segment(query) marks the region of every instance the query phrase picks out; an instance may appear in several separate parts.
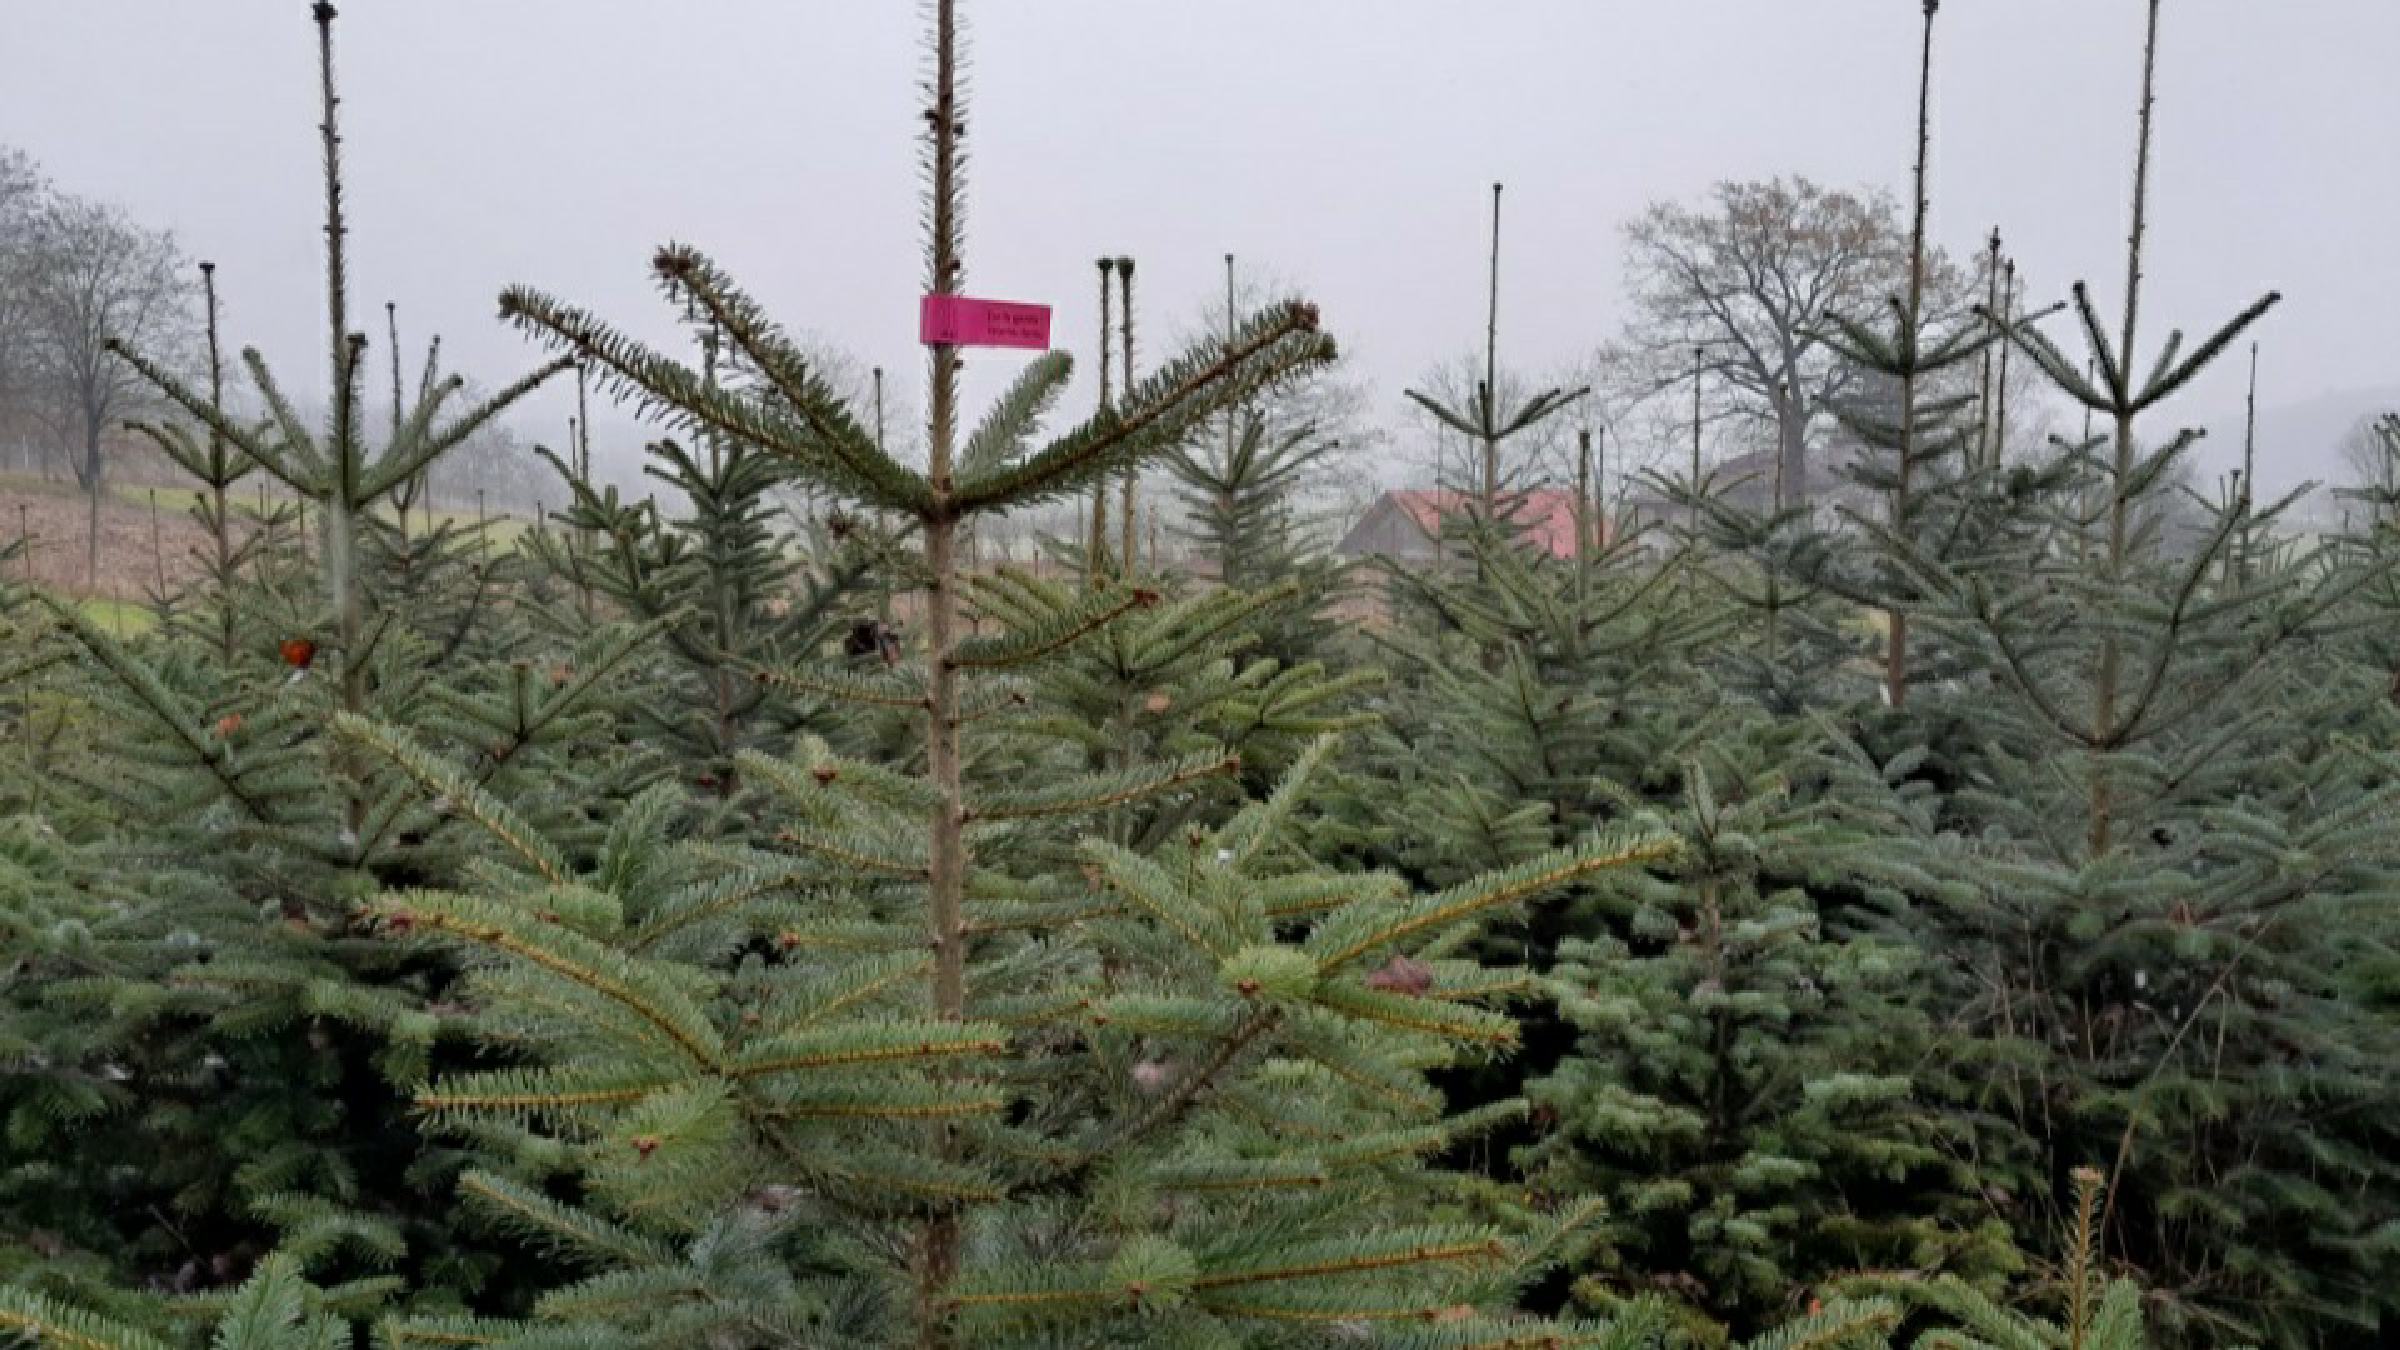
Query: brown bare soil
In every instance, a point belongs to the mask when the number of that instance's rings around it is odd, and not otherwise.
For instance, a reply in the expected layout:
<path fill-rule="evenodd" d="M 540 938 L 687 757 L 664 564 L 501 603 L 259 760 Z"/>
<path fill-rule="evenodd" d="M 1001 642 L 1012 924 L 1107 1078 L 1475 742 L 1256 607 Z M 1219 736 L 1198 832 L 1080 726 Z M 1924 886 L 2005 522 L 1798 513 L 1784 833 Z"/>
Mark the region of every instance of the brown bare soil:
<path fill-rule="evenodd" d="M 88 500 L 70 484 L 0 484 L 0 541 L 26 543 L 26 552 L 4 564 L 11 580 L 28 580 L 48 591 L 87 598 L 135 600 L 151 595 L 163 578 L 170 589 L 182 587 L 203 574 L 197 551 L 211 546 L 207 534 L 185 509 L 186 494 L 161 492 L 154 515 L 148 499 L 130 500 L 116 493 L 103 498 L 99 517 L 100 543 L 97 580 L 87 578 Z"/>

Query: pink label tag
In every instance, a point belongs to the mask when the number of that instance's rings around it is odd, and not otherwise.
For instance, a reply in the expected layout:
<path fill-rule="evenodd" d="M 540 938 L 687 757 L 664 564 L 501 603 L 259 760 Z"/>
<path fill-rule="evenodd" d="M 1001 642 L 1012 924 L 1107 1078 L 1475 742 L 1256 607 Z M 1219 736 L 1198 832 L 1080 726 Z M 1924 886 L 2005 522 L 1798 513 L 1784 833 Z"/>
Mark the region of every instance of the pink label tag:
<path fill-rule="evenodd" d="M 986 300 L 954 295 L 930 294 L 923 297 L 920 314 L 920 341 L 924 343 L 1047 350 L 1049 346 L 1051 308 L 1045 305 Z"/>

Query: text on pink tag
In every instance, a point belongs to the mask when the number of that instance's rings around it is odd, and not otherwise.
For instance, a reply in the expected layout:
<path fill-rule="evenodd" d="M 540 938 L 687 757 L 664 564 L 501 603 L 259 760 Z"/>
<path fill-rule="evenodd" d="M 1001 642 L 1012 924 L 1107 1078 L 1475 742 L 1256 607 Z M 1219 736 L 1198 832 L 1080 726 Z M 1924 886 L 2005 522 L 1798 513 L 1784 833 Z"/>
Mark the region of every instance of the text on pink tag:
<path fill-rule="evenodd" d="M 928 294 L 922 300 L 920 318 L 920 341 L 924 343 L 1046 350 L 1050 344 L 1050 306 L 980 299 L 954 295 Z"/>

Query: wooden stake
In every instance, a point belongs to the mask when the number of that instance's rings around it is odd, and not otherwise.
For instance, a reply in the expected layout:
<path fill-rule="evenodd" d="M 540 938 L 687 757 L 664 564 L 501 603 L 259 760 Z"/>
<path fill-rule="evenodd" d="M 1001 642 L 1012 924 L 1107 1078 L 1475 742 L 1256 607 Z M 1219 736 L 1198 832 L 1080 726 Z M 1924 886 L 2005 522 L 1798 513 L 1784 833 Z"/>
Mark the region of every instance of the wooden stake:
<path fill-rule="evenodd" d="M 1120 327 L 1123 349 L 1123 387 L 1129 396 L 1136 383 L 1134 335 L 1133 258 L 1121 255 L 1116 261 L 1121 295 Z M 1120 550 L 1124 575 L 1129 579 L 1136 574 L 1138 513 L 1137 506 L 1138 470 L 1128 469 L 1123 479 L 1120 509 L 1122 540 Z"/>

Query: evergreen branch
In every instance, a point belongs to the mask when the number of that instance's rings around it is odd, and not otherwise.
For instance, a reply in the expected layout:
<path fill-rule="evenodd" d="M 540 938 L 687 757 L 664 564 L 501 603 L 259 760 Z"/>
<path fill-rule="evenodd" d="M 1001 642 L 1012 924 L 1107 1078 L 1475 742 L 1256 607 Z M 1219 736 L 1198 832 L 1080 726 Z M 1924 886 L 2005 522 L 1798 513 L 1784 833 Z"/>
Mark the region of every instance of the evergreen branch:
<path fill-rule="evenodd" d="M 191 761 L 208 773 L 225 793 L 259 824 L 275 823 L 265 800 L 245 785 L 235 770 L 227 744 L 210 740 L 200 729 L 196 718 L 173 691 L 145 664 L 89 622 L 76 608 L 38 591 L 35 597 L 72 636 L 103 665 L 150 715 L 169 733 Z"/>
<path fill-rule="evenodd" d="M 893 1192 L 941 1208 L 997 1202 L 1005 1193 L 979 1171 L 920 1153 L 901 1153 L 871 1145 L 848 1145 L 839 1149 L 805 1149 L 786 1143 L 795 1164 L 813 1174 L 842 1182 L 860 1192 L 859 1199 L 880 1201 Z"/>
<path fill-rule="evenodd" d="M 2135 412 L 2147 410 L 2180 390 L 2201 370 L 2214 361 L 2249 328 L 2283 299 L 2279 292 L 2269 292 L 2219 329 L 2172 370 L 2163 369 L 2168 353 L 2162 355 L 2160 371 L 2154 373 L 2148 384 L 2132 402 Z"/>
<path fill-rule="evenodd" d="M 769 1037 L 746 1050 L 726 1067 L 727 1075 L 739 1079 L 834 1068 L 1000 1055 L 1008 1049 L 1006 1038 L 994 1024 L 894 1021 L 850 1024 L 818 1032 L 796 1032 Z"/>
<path fill-rule="evenodd" d="M 776 842 L 844 867 L 859 868 L 889 876 L 921 881 L 930 875 L 927 863 L 916 857 L 899 857 L 882 851 L 876 842 L 853 831 L 831 832 L 804 825 L 794 825 L 776 832 Z"/>
<path fill-rule="evenodd" d="M 1390 994 L 1343 982 L 1328 982 L 1320 985 L 1311 998 L 1319 1006 L 1349 1018 L 1448 1039 L 1504 1048 L 1516 1045 L 1519 1032 L 1514 1021 L 1504 1015 L 1443 1000 Z"/>
<path fill-rule="evenodd" d="M 38 675 L 52 667 L 65 663 L 72 659 L 70 650 L 62 645 L 42 643 L 35 646 L 34 650 L 12 655 L 0 661 L 0 685 L 13 685 Z"/>
<path fill-rule="evenodd" d="M 1009 1099 L 1000 1093 L 985 1091 L 969 1092 L 955 1086 L 926 1084 L 916 1085 L 878 1084 L 837 1088 L 774 1101 L 758 1109 L 762 1115 L 775 1120 L 844 1120 L 937 1121 L 996 1115 L 1008 1109 Z"/>
<path fill-rule="evenodd" d="M 1262 849 L 1274 840 L 1305 797 L 1311 782 L 1339 742 L 1339 737 L 1330 734 L 1317 736 L 1286 770 L 1267 799 L 1248 805 L 1217 833 L 1219 846 L 1230 853 L 1229 864 L 1237 870 L 1249 865 Z"/>
<path fill-rule="evenodd" d="M 1556 389 L 1542 392 L 1529 399 L 1494 432 L 1494 439 L 1509 439 L 1588 395 L 1590 391 L 1588 386 L 1572 390 Z"/>
<path fill-rule="evenodd" d="M 1192 903 L 1157 862 L 1121 846 L 1098 839 L 1085 840 L 1080 851 L 1111 888 L 1143 912 L 1177 934 L 1196 949 L 1220 961 L 1232 954 L 1238 939 L 1207 919 L 1205 908 Z"/>
<path fill-rule="evenodd" d="M 1381 1303 L 1363 1303 L 1354 1298 L 1327 1295 L 1311 1299 L 1280 1302 L 1247 1302 L 1216 1296 L 1197 1301 L 1215 1316 L 1262 1321 L 1325 1323 L 1347 1325 L 1380 1322 L 1432 1323 L 1451 1310 L 1454 1305 L 1411 1300 Z"/>
<path fill-rule="evenodd" d="M 862 674 L 849 671 L 819 672 L 782 670 L 751 661 L 741 661 L 742 670 L 762 683 L 791 692 L 868 706 L 914 710 L 924 709 L 927 698 L 921 683 L 911 675 L 897 671 Z"/>
<path fill-rule="evenodd" d="M 1239 774 L 1241 763 L 1239 755 L 1211 754 L 1131 767 L 1108 773 L 1081 775 L 1030 791 L 996 794 L 964 811 L 964 821 L 1010 821 L 1092 813 L 1158 797 L 1203 781 Z"/>
<path fill-rule="evenodd" d="M 1216 589 L 1189 596 L 1140 626 L 1132 664 L 1145 671 L 1163 671 L 1268 611 L 1288 603 L 1301 594 L 1302 585 L 1295 577 L 1255 590 Z"/>
<path fill-rule="evenodd" d="M 337 713 L 333 722 L 337 735 L 378 754 L 452 809 L 463 811 L 493 837 L 528 864 L 550 885 L 563 886 L 572 882 L 571 872 L 559 852 L 508 806 L 437 755 L 403 729 L 347 713 Z"/>
<path fill-rule="evenodd" d="M 576 367 L 575 358 L 563 356 L 550 361 L 482 402 L 442 430 L 427 433 L 422 440 L 407 444 L 405 451 L 398 445 L 358 485 L 355 506 L 365 506 L 412 479 L 550 379 Z"/>
<path fill-rule="evenodd" d="M 1978 312 L 2001 331 L 2005 339 L 2033 360 L 2047 379 L 2078 402 L 2097 411 L 2114 412 L 2114 395 L 2091 384 L 2084 369 L 2076 363 L 2045 333 L 2028 323 L 2006 325 L 1979 307 Z"/>
<path fill-rule="evenodd" d="M 1483 439 L 1491 430 L 1478 421 L 1468 419 L 1426 394 L 1413 390 L 1406 390 L 1403 395 L 1424 409 L 1440 423 L 1470 438 Z"/>
<path fill-rule="evenodd" d="M 142 378 L 257 465 L 299 489 L 280 457 L 266 451 L 265 439 L 254 430 L 235 423 L 208 397 L 122 343 L 110 340 L 105 348 L 132 367 Z M 269 386 L 261 385 L 271 408 L 284 424 L 284 435 L 298 444 L 306 444 L 308 437 L 287 403 L 280 403 L 280 393 L 268 393 Z M 246 358 L 255 360 L 254 352 L 245 352 Z"/>
<path fill-rule="evenodd" d="M 1072 360 L 1064 352 L 1049 352 L 1037 358 L 1023 370 L 969 438 L 957 464 L 960 475 L 971 480 L 998 471 L 1020 454 L 1025 440 L 1049 413 L 1072 375 Z"/>
<path fill-rule="evenodd" d="M 927 973 L 933 958 L 919 954 L 897 954 L 847 964 L 824 986 L 805 990 L 804 1010 L 788 1017 L 779 1017 L 777 1030 L 810 1026 L 874 1000 Z"/>
<path fill-rule="evenodd" d="M 1242 1011 L 1220 999 L 1182 995 L 1125 993 L 1084 1000 L 1079 1006 L 1094 1027 L 1104 1027 L 1127 1035 L 1179 1039 L 1218 1039 L 1234 1031 Z"/>
<path fill-rule="evenodd" d="M 1194 1291 L 1245 1287 L 1264 1283 L 1317 1279 L 1432 1264 L 1477 1263 L 1505 1258 L 1508 1250 L 1493 1231 L 1432 1227 L 1389 1231 L 1362 1238 L 1344 1238 L 1279 1252 L 1275 1261 L 1238 1268 L 1208 1270 L 1194 1278 Z"/>
<path fill-rule="evenodd" d="M 1883 1300 L 1854 1301 L 1838 1300 L 1746 1342 L 1742 1350 L 1838 1350 L 1842 1347 L 1881 1348 L 1902 1321 L 1899 1308 Z"/>
<path fill-rule="evenodd" d="M 961 483 L 953 500 L 961 515 L 1058 496 L 1121 472 L 1145 456 L 1165 452 L 1201 421 L 1226 403 L 1248 395 L 1302 368 L 1332 359 L 1331 340 L 1316 334 L 1317 314 L 1312 306 L 1290 303 L 1250 319 L 1231 341 L 1207 340 L 1154 374 L 1113 406 L 1026 459 Z"/>
<path fill-rule="evenodd" d="M 14 1285 L 0 1285 L 0 1331 L 41 1350 L 167 1350 L 166 1345 L 145 1333 Z"/>
<path fill-rule="evenodd" d="M 670 630 L 681 618 L 680 611 L 649 620 L 609 623 L 577 643 L 572 671 L 564 683 L 556 686 L 531 713 L 517 718 L 518 740 L 529 743 L 576 709 L 613 674 L 651 649 L 653 641 Z M 504 757 L 495 756 L 485 772 L 487 776 Z"/>
<path fill-rule="evenodd" d="M 1004 1311 L 1013 1315 L 1039 1315 L 1067 1310 L 1136 1303 L 1148 1291 L 1100 1266 L 1077 1269 L 1030 1269 L 1005 1271 L 1003 1287 L 987 1288 L 961 1282 L 945 1299 L 952 1311 L 968 1313 Z"/>
<path fill-rule="evenodd" d="M 1280 1010 L 1268 1007 L 1248 1017 L 1220 1042 L 1209 1058 L 1188 1070 L 1147 1110 L 1119 1129 L 1108 1143 L 1084 1156 L 1078 1166 L 1088 1166 L 1112 1156 L 1173 1121 L 1202 1094 L 1251 1044 L 1272 1030 L 1281 1020 Z"/>
<path fill-rule="evenodd" d="M 163 454 L 195 478 L 212 487 L 229 487 L 258 468 L 257 463 L 238 449 L 222 469 L 184 427 L 178 425 L 162 426 L 139 418 L 124 422 L 125 429 L 148 440 Z"/>
<path fill-rule="evenodd" d="M 605 372 L 619 390 L 632 392 L 647 410 L 667 415 L 682 425 L 755 445 L 807 468 L 836 491 L 874 506 L 921 516 L 931 505 L 931 489 L 922 476 L 902 468 L 876 452 L 872 460 L 859 460 L 838 436 L 833 442 L 757 397 L 711 384 L 686 366 L 663 357 L 579 309 L 524 287 L 512 287 L 501 296 L 502 315 L 520 328 L 553 345 L 565 347 Z"/>
<path fill-rule="evenodd" d="M 869 761 L 833 757 L 817 742 L 802 748 L 811 758 L 804 766 L 753 751 L 742 751 L 735 760 L 743 773 L 768 785 L 816 821 L 854 817 L 861 804 L 868 804 L 907 814 L 918 814 L 934 808 L 938 798 L 922 780 Z"/>
<path fill-rule="evenodd" d="M 1148 1170 L 1143 1179 L 1162 1190 L 1201 1193 L 1236 1193 L 1253 1191 L 1312 1190 L 1329 1185 L 1332 1176 L 1319 1160 L 1305 1157 L 1173 1160 Z"/>
<path fill-rule="evenodd" d="M 1327 975 L 1375 950 L 1447 926 L 1488 909 L 1518 903 L 1533 896 L 1602 872 L 1668 860 L 1680 851 L 1680 842 L 1670 835 L 1653 833 L 1600 836 L 1574 847 L 1555 851 L 1504 871 L 1480 877 L 1444 891 L 1390 905 L 1355 905 L 1338 912 L 1309 938 L 1306 946 Z"/>
<path fill-rule="evenodd" d="M 816 449 L 857 478 L 913 498 L 924 491 L 924 479 L 889 459 L 822 380 L 809 371 L 807 360 L 755 303 L 706 257 L 687 245 L 667 244 L 654 254 L 653 269 L 667 286 L 670 295 L 694 302 L 760 373 L 813 436 Z"/>
<path fill-rule="evenodd" d="M 2185 333 L 2179 328 L 2171 331 L 2155 357 L 2150 372 L 2139 387 L 2144 390 L 2157 387 L 2172 368 L 2185 340 Z"/>
<path fill-rule="evenodd" d="M 543 1118 L 563 1120 L 590 1109 L 633 1105 L 658 1092 L 674 1086 L 678 1080 L 657 1072 L 613 1067 L 605 1069 L 517 1068 L 450 1074 L 417 1089 L 412 1104 L 419 1113 L 436 1118 L 462 1119 L 473 1116 L 494 1116 L 515 1119 Z"/>
<path fill-rule="evenodd" d="M 1406 894 L 1406 880 L 1392 873 L 1323 873 L 1311 871 L 1246 880 L 1245 889 L 1258 914 L 1272 922 L 1327 912 L 1355 903 L 1394 900 Z M 1238 867 L 1241 860 L 1238 854 L 1226 864 Z"/>
<path fill-rule="evenodd" d="M 1252 1013 L 1220 1041 L 1207 1059 L 1191 1067 L 1152 1104 L 1092 1146 L 1059 1159 L 1024 1182 L 1022 1190 L 1058 1189 L 1073 1185 L 1103 1163 L 1123 1155 L 1123 1151 L 1179 1118 L 1252 1044 L 1282 1023 L 1282 1009 L 1268 1006 Z"/>
<path fill-rule="evenodd" d="M 1400 1158 L 1427 1156 L 1446 1150 L 1469 1138 L 1484 1135 L 1527 1118 L 1531 1109 L 1526 1101 L 1512 1098 L 1476 1107 L 1414 1127 L 1386 1131 L 1362 1137 L 1345 1138 L 1326 1149 L 1320 1157 L 1327 1166 L 1346 1171 L 1375 1166 Z"/>
<path fill-rule="evenodd" d="M 439 340 L 429 345 L 416 399 L 403 416 L 396 411 L 393 428 L 386 443 L 386 456 L 400 453 L 402 447 L 421 444 L 427 436 L 443 405 L 465 388 L 465 381 L 461 377 L 440 378 L 438 374 Z M 395 400 L 400 396 L 395 388 Z"/>
<path fill-rule="evenodd" d="M 2133 358 L 2133 353 L 2114 351 L 2102 320 L 2091 301 L 2088 285 L 2077 281 L 2071 291 L 2074 307 L 2085 330 L 2089 347 L 2109 396 L 2107 400 L 2094 406 L 2103 411 L 2112 411 L 2131 405 L 2130 373 L 2125 367 Z"/>
<path fill-rule="evenodd" d="M 804 867 L 786 865 L 768 868 L 748 868 L 684 885 L 664 898 L 650 916 L 635 928 L 625 943 L 627 952 L 641 954 L 662 940 L 696 925 L 721 918 L 766 895 L 795 889 L 824 880 L 823 872 L 813 863 Z"/>
<path fill-rule="evenodd" d="M 412 1347 L 428 1347 L 439 1350 L 518 1344 L 532 1329 L 528 1323 L 469 1316 L 413 1316 L 380 1320 L 376 1328 L 377 1350 L 408 1350 Z"/>
<path fill-rule="evenodd" d="M 674 1253 L 653 1240 L 580 1209 L 564 1205 L 538 1192 L 480 1168 L 463 1173 L 458 1182 L 459 1193 L 513 1234 L 531 1239 L 552 1256 L 578 1262 L 640 1268 L 660 1268 L 674 1264 Z"/>
<path fill-rule="evenodd" d="M 468 897 L 405 891 L 376 901 L 372 909 L 386 919 L 425 928 L 538 968 L 630 1011 L 698 1065 L 715 1069 L 723 1060 L 719 1039 L 704 1017 L 681 992 L 607 946 L 557 924 L 544 924 L 535 916 Z"/>
<path fill-rule="evenodd" d="M 2106 728 L 2089 728 L 2072 718 L 2067 709 L 2035 675 L 2029 655 L 2021 650 L 2018 642 L 1991 607 L 1990 599 L 1979 577 L 1971 582 L 1972 612 L 2003 658 L 2001 668 L 2005 678 L 2061 735 L 2087 747 L 2096 748 Z"/>
<path fill-rule="evenodd" d="M 948 658 L 953 667 L 967 669 L 999 669 L 1027 664 L 1053 654 L 1128 613 L 1155 604 L 1157 596 L 1152 592 L 1135 587 L 1097 592 L 1036 626 L 985 639 L 968 639 L 957 644 Z"/>
<path fill-rule="evenodd" d="M 1633 1315 L 1620 1314 L 1617 1320 L 1607 1323 L 1539 1321 L 1484 1318 L 1457 1324 L 1419 1340 L 1395 1343 L 1392 1350 L 1575 1350 L 1580 1347 L 1595 1347 L 1604 1350 L 1651 1350 L 1665 1342 L 1661 1328 L 1642 1323 L 1630 1324 Z"/>
<path fill-rule="evenodd" d="M 1489 971 L 1470 966 L 1468 976 L 1459 980 L 1445 978 L 1426 997 L 1452 1002 L 1481 1002 L 1530 994 L 1543 987 L 1539 978 L 1529 973 L 1510 973 L 1502 971 Z"/>
<path fill-rule="evenodd" d="M 540 1295 L 532 1312 L 545 1331 L 558 1333 L 554 1338 L 540 1334 L 530 1342 L 506 1342 L 507 1350 L 631 1350 L 637 1341 L 608 1338 L 605 1329 L 595 1344 L 591 1323 L 657 1316 L 662 1310 L 689 1308 L 709 1298 L 700 1273 L 687 1266 L 606 1271 Z"/>

